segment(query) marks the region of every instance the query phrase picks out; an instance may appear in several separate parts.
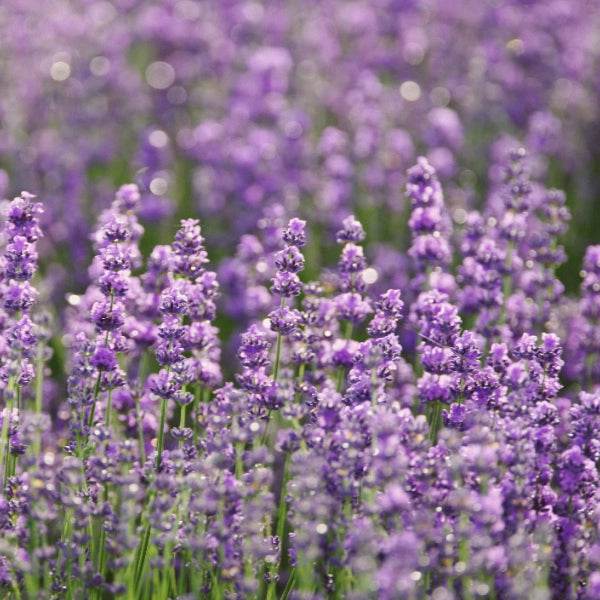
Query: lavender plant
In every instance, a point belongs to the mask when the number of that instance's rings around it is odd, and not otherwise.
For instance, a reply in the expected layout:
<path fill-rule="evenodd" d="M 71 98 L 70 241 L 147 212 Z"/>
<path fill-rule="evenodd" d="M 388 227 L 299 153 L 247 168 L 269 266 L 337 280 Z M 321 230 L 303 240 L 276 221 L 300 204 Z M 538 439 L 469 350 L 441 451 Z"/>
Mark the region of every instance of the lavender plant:
<path fill-rule="evenodd" d="M 553 325 L 570 306 L 584 307 L 575 315 L 590 340 L 598 318 L 593 308 L 594 247 L 588 249 L 580 305 L 563 297 L 552 267 L 563 257 L 557 240 L 568 217 L 561 194 L 526 180 L 526 157 L 521 149 L 507 157 L 505 182 L 483 213 L 467 214 L 463 227 L 454 230 L 434 168 L 422 157 L 408 172 L 407 193 L 413 204 L 411 258 L 415 276 L 405 295 L 396 287 L 376 294 L 377 266 L 369 267 L 361 245 L 366 233 L 354 215 L 345 218 L 335 237 L 343 246 L 338 264 L 313 283 L 301 281 L 308 224 L 298 218 L 264 231 L 271 253 L 246 237 L 236 259 L 241 262 L 246 247 L 273 272 L 270 294 L 238 340 L 236 366 L 222 364 L 217 326 L 219 278 L 207 268 L 208 254 L 198 220 L 182 220 L 171 244 L 156 246 L 145 262 L 138 248 L 144 232 L 136 217 L 144 201 L 134 184 L 121 187 L 92 235 L 96 256 L 90 269 L 91 284 L 83 295 L 70 295 L 66 326 L 69 357 L 66 399 L 55 412 L 38 395 L 53 374 L 46 369 L 48 336 L 33 300 L 42 204 L 26 192 L 5 206 L 2 270 L 2 464 L 0 584 L 6 598 L 304 598 L 593 598 L 599 581 L 597 510 L 598 449 L 594 434 L 597 404 L 591 345 L 572 351 L 572 334 Z M 403 351 L 399 337 L 412 328 L 418 337 L 416 353 Z M 523 304 L 534 303 L 538 310 L 524 313 Z M 574 383 L 572 373 L 586 374 Z M 451 261 L 459 250 L 464 260 Z"/>
<path fill-rule="evenodd" d="M 5 0 L 0 7 L 0 196 L 17 197 L 0 205 L 0 597 L 12 600 L 209 599 L 504 599 L 595 600 L 600 597 L 599 458 L 600 255 L 596 227 L 600 12 L 592 0 L 413 2 L 385 0 L 323 1 L 55 0 Z"/>

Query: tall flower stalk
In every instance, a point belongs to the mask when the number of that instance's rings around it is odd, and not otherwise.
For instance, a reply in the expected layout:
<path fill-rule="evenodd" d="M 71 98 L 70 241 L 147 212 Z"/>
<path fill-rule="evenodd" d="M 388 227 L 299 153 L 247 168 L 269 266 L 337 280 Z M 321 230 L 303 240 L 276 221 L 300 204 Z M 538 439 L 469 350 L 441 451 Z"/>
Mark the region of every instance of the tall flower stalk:
<path fill-rule="evenodd" d="M 4 484 L 15 474 L 17 456 L 24 453 L 24 447 L 19 441 L 19 430 L 22 412 L 24 408 L 24 395 L 35 376 L 36 368 L 34 364 L 37 357 L 36 329 L 31 317 L 31 310 L 38 293 L 30 283 L 37 269 L 37 258 L 36 243 L 43 236 L 38 221 L 43 211 L 42 205 L 34 201 L 35 196 L 23 191 L 20 196 L 11 201 L 6 210 L 5 233 L 7 237 L 0 278 L 0 298 L 4 319 L 1 345 L 4 350 L 0 356 L 0 390 L 3 400 L 0 440 L 0 465 Z M 39 407 L 39 400 L 35 405 Z"/>

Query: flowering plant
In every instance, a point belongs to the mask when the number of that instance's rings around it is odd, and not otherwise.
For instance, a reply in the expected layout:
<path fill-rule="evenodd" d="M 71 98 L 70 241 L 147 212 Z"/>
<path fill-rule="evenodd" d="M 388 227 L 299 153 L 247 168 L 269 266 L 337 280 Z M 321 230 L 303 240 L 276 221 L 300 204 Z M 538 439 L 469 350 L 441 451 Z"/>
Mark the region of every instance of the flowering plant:
<path fill-rule="evenodd" d="M 0 10 L 2 96 L 0 100 L 0 192 L 28 188 L 0 207 L 0 597 L 12 600 L 319 599 L 445 600 L 506 599 L 596 600 L 600 595 L 600 249 L 593 237 L 593 193 L 600 181 L 595 163 L 600 14 L 587 0 L 508 2 L 315 2 L 147 0 L 54 0 L 50 8 L 9 0 Z"/>

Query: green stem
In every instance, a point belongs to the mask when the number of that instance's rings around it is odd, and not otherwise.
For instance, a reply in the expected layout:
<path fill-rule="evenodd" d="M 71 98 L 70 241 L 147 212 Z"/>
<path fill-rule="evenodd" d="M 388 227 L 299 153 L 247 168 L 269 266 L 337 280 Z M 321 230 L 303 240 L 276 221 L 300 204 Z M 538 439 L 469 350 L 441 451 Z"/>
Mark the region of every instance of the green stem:
<path fill-rule="evenodd" d="M 296 575 L 296 569 L 292 568 L 289 575 L 284 589 L 280 598 L 280 600 L 287 600 L 288 597 L 294 586 Z"/>
<path fill-rule="evenodd" d="M 94 421 L 94 417 L 96 405 L 100 390 L 101 382 L 102 369 L 99 369 L 94 389 L 93 397 L 90 409 L 90 412 L 88 420 L 88 426 L 92 428 Z"/>
<path fill-rule="evenodd" d="M 280 332 L 278 332 L 276 344 L 276 352 L 275 363 L 273 371 L 273 379 L 275 383 L 278 378 L 279 371 L 280 365 L 281 352 L 282 340 L 282 336 Z M 280 308 L 284 309 L 285 305 L 285 298 L 282 297 L 280 304 Z"/>
<path fill-rule="evenodd" d="M 143 429 L 143 421 L 141 411 L 140 399 L 136 396 L 135 400 L 136 406 L 137 419 L 138 427 L 138 436 L 140 455 L 140 465 L 144 465 L 146 460 L 145 451 L 145 445 Z"/>
<path fill-rule="evenodd" d="M 41 341 L 38 345 L 36 364 L 35 396 L 35 412 L 38 417 L 40 417 L 42 413 L 43 380 L 44 370 L 44 362 L 43 357 L 44 345 Z M 41 451 L 41 429 L 39 429 L 34 441 L 34 455 L 39 458 Z"/>
<path fill-rule="evenodd" d="M 276 382 L 278 378 L 280 362 L 281 354 L 282 338 L 282 334 L 278 333 L 276 344 L 276 352 L 275 363 L 273 373 L 273 380 Z"/>
<path fill-rule="evenodd" d="M 145 562 L 148 549 L 151 530 L 150 524 L 147 524 L 143 537 L 136 553 L 134 571 L 134 584 L 133 588 L 135 591 L 136 598 L 140 598 L 142 579 L 143 574 L 145 570 Z"/>
<path fill-rule="evenodd" d="M 199 435 L 198 422 L 198 413 L 200 401 L 200 397 L 202 392 L 200 386 L 196 386 L 194 391 L 193 412 L 193 436 L 194 446 L 197 447 Z"/>
<path fill-rule="evenodd" d="M 112 398 L 112 390 L 109 390 L 107 396 L 107 401 L 105 419 L 105 426 L 109 429 L 111 422 Z"/>
<path fill-rule="evenodd" d="M 9 422 L 12 416 L 13 406 L 13 400 L 11 387 L 9 383 L 5 410 L 0 439 L 0 467 L 4 465 L 4 483 L 6 485 L 8 468 L 9 446 L 8 432 L 9 430 Z"/>
<path fill-rule="evenodd" d="M 371 403 L 372 407 L 376 407 L 377 403 L 377 380 L 376 369 L 374 366 L 371 370 Z"/>
<path fill-rule="evenodd" d="M 43 380 L 44 370 L 44 345 L 41 341 L 38 345 L 37 353 L 36 368 L 35 399 L 35 411 L 37 415 L 41 415 L 42 411 Z"/>
<path fill-rule="evenodd" d="M 430 427 L 430 440 L 432 445 L 436 444 L 437 440 L 437 435 L 442 425 L 442 404 L 440 400 L 435 400 L 432 411 Z"/>
<path fill-rule="evenodd" d="M 186 405 L 182 405 L 180 408 L 180 427 L 182 430 L 185 426 L 186 420 Z M 181 448 L 183 444 L 183 440 L 179 440 L 179 448 Z"/>
<path fill-rule="evenodd" d="M 157 442 L 157 446 L 156 467 L 157 471 L 160 471 L 161 467 L 163 449 L 164 445 L 164 430 L 166 419 L 166 413 L 167 401 L 165 398 L 161 398 L 161 406 L 160 419 Z"/>

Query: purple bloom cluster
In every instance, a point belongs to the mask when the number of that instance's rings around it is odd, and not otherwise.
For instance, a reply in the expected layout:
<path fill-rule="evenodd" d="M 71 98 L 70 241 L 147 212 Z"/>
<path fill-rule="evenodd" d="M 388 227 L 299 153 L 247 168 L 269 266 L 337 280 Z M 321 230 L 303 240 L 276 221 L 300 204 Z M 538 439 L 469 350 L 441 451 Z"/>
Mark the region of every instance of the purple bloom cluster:
<path fill-rule="evenodd" d="M 597 156 L 600 41 L 600 12 L 590 0 L 413 1 L 95 0 L 6 0 L 0 8 L 0 196 L 25 187 L 28 191 L 0 205 L 0 597 L 28 600 L 135 598 L 390 600 L 518 599 L 597 600 L 600 596 L 600 262 L 593 201 L 600 187 Z"/>
<path fill-rule="evenodd" d="M 334 0 L 257 5 L 240 0 L 196 6 L 188 3 L 124 0 L 110 6 L 91 0 L 81 6 L 71 0 L 58 0 L 50 7 L 40 7 L 33 1 L 9 1 L 1 22 L 3 83 L 0 192 L 28 185 L 48 199 L 45 222 L 47 255 L 55 257 L 67 248 L 76 270 L 56 269 L 52 274 L 55 303 L 75 280 L 79 290 L 85 285 L 84 269 L 88 259 L 87 232 L 97 213 L 106 205 L 109 187 L 116 180 L 136 180 L 144 200 L 141 215 L 153 222 L 174 217 L 193 189 L 198 200 L 195 210 L 215 228 L 205 228 L 211 243 L 231 249 L 243 234 L 255 235 L 256 219 L 269 218 L 277 204 L 294 214 L 299 210 L 332 229 L 353 209 L 357 195 L 364 198 L 364 208 L 392 212 L 392 220 L 381 225 L 388 239 L 392 237 L 405 201 L 402 194 L 405 172 L 421 150 L 444 179 L 451 177 L 460 197 L 471 196 L 486 180 L 484 157 L 495 151 L 497 137 L 501 131 L 516 131 L 534 155 L 537 174 L 551 173 L 561 184 L 575 174 L 580 197 L 591 197 L 599 181 L 588 156 L 595 146 L 599 12 L 585 0 L 480 5 L 475 1 L 419 3 L 357 0 L 350 8 Z M 593 214 L 590 202 L 581 211 L 577 221 L 589 238 L 586 218 Z"/>
<path fill-rule="evenodd" d="M 218 320 L 220 290 L 217 274 L 207 269 L 208 255 L 198 219 L 183 219 L 170 245 L 159 245 L 142 257 L 143 229 L 137 220 L 145 201 L 135 185 L 121 186 L 92 237 L 96 254 L 89 271 L 91 283 L 82 295 L 69 294 L 65 340 L 70 357 L 66 399 L 53 416 L 39 398 L 46 366 L 44 318 L 32 315 L 41 206 L 25 193 L 7 206 L 2 266 L 3 322 L 2 493 L 0 507 L 4 537 L 0 584 L 9 589 L 50 589 L 56 594 L 83 592 L 95 598 L 135 590 L 143 598 L 158 588 L 182 595 L 197 590 L 208 597 L 301 597 L 306 594 L 348 598 L 527 597 L 540 587 L 556 598 L 593 598 L 600 573 L 597 466 L 600 449 L 594 435 L 600 413 L 593 358 L 595 354 L 597 247 L 586 251 L 580 299 L 566 299 L 554 270 L 565 256 L 558 242 L 569 216 L 561 193 L 533 184 L 522 149 L 508 156 L 504 177 L 482 212 L 466 212 L 462 227 L 454 230 L 435 169 L 423 157 L 408 172 L 413 283 L 406 288 L 381 290 L 379 265 L 368 266 L 363 226 L 353 214 L 344 218 L 335 238 L 342 247 L 336 269 L 322 271 L 317 282 L 302 281 L 308 245 L 306 221 L 294 217 L 283 227 L 278 210 L 263 225 L 262 241 L 246 236 L 226 271 L 227 293 L 235 289 L 233 273 L 262 283 L 267 294 L 237 343 L 238 374 L 221 360 Z M 566 314 L 586 345 L 575 347 L 572 332 L 555 326 Z M 412 332 L 418 342 L 405 351 L 399 340 Z M 51 419 L 58 430 L 54 438 L 41 430 Z M 30 529 L 33 517 L 41 521 L 39 534 Z M 33 301 L 15 305 L 25 295 Z M 459 249 L 463 261 L 452 262 Z"/>

